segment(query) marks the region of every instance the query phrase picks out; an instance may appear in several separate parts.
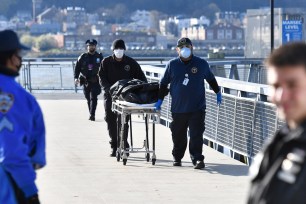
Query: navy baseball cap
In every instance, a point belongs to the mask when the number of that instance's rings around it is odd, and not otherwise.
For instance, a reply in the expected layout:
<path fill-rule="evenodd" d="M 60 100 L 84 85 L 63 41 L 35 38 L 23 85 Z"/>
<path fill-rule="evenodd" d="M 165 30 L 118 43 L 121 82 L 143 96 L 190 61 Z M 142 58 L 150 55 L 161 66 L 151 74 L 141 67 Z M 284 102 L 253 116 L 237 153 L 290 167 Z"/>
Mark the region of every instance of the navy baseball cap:
<path fill-rule="evenodd" d="M 125 42 L 121 39 L 117 39 L 113 41 L 112 45 L 112 49 L 114 50 L 120 48 L 126 50 Z"/>
<path fill-rule="evenodd" d="M 84 43 L 87 45 L 97 45 L 97 41 L 94 39 L 89 39 Z"/>
<path fill-rule="evenodd" d="M 181 47 L 185 45 L 191 45 L 192 47 L 192 43 L 190 39 L 185 37 L 180 38 L 177 42 L 177 47 Z"/>
<path fill-rule="evenodd" d="M 26 50 L 30 50 L 30 48 L 20 43 L 19 39 L 17 35 L 14 31 L 10 30 L 2 30 L 4 31 L 0 31 L 0 52 L 2 52 L 14 50 L 21 49 Z"/>

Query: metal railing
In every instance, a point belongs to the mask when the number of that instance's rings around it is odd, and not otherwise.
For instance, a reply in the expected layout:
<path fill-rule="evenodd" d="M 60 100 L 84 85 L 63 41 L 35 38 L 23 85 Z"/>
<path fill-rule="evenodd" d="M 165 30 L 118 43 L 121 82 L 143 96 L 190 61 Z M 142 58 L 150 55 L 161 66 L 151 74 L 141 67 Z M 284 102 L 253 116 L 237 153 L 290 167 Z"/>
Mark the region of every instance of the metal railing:
<path fill-rule="evenodd" d="M 223 102 L 219 108 L 216 104 L 216 96 L 206 83 L 206 102 L 207 106 L 206 113 L 206 129 L 204 134 L 204 138 L 213 143 L 213 147 L 218 150 L 220 146 L 230 150 L 230 156 L 234 157 L 237 154 L 244 156 L 247 164 L 251 163 L 253 157 L 261 148 L 264 142 L 272 136 L 285 122 L 278 119 L 275 106 L 271 103 L 265 102 L 268 94 L 268 85 L 252 83 L 241 81 L 244 79 L 248 80 L 256 78 L 257 81 L 266 81 L 259 69 L 252 72 L 251 70 L 261 66 L 260 70 L 265 70 L 260 60 L 232 60 L 230 61 L 213 61 L 209 62 L 212 69 L 217 76 L 217 80 L 223 91 Z M 62 62 L 35 62 L 29 61 L 24 63 L 18 81 L 26 88 L 31 91 L 50 91 L 67 90 L 71 92 L 77 91 L 81 88 L 74 87 L 73 71 L 74 61 Z M 159 81 L 165 69 L 156 66 L 152 62 L 151 65 L 141 65 L 149 81 Z M 169 127 L 172 120 L 171 113 L 171 97 L 167 96 L 164 100 L 162 107 L 161 114 L 162 123 Z M 227 78 L 241 79 L 240 80 L 226 79 Z"/>
<path fill-rule="evenodd" d="M 81 89 L 74 86 L 73 72 L 75 63 L 75 60 L 68 58 L 56 58 L 52 59 L 25 59 L 20 77 L 17 79 L 21 84 L 31 92 L 34 91 L 49 90 L 72 90 L 77 91 Z M 257 83 L 266 84 L 266 70 L 262 64 L 262 60 L 254 59 L 237 59 L 233 60 L 211 60 L 209 63 L 213 73 L 217 76 L 232 79 Z M 166 63 L 170 58 L 136 58 L 136 59 L 144 69 L 149 65 L 155 68 L 164 68 Z M 163 74 L 158 72 L 160 77 Z"/>

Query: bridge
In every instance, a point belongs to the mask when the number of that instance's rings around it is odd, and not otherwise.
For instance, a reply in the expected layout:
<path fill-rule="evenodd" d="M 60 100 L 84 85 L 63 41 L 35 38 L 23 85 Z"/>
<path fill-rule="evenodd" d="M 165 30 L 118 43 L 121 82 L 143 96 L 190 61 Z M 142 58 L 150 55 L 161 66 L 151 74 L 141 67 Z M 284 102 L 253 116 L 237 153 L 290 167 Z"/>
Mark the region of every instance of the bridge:
<path fill-rule="evenodd" d="M 216 75 L 223 92 L 223 103 L 219 108 L 216 104 L 215 95 L 206 84 L 207 104 L 207 110 L 204 152 L 206 166 L 205 170 L 193 170 L 187 150 L 184 158 L 182 167 L 173 167 L 171 151 L 172 147 L 171 134 L 169 127 L 171 120 L 170 107 L 171 99 L 169 95 L 164 101 L 161 114 L 161 124 L 156 126 L 156 150 L 157 160 L 155 166 L 145 160 L 145 155 L 140 153 L 131 154 L 125 167 L 114 158 L 109 157 L 110 150 L 102 100 L 100 96 L 95 123 L 88 120 L 87 105 L 79 88 L 73 86 L 73 61 L 67 62 L 28 62 L 24 64 L 19 81 L 23 86 L 31 91 L 38 99 L 43 110 L 47 128 L 47 167 L 38 172 L 38 182 L 42 203 L 190 203 L 200 202 L 207 203 L 245 203 L 248 189 L 249 179 L 247 175 L 248 167 L 254 156 L 261 148 L 264 141 L 270 138 L 283 122 L 278 119 L 275 106 L 267 102 L 268 86 L 257 82 L 266 82 L 265 68 L 260 60 L 248 60 L 240 59 L 223 62 L 219 61 L 210 62 L 211 68 Z M 158 80 L 163 72 L 160 64 L 141 62 L 144 71 L 149 80 L 154 81 Z M 135 146 L 143 144 L 144 123 L 141 117 L 133 117 L 134 142 Z M 48 79 L 41 78 L 48 73 Z"/>
<path fill-rule="evenodd" d="M 156 152 L 157 160 L 155 166 L 146 161 L 144 152 L 131 154 L 125 166 L 113 157 L 109 157 L 110 149 L 107 128 L 104 118 L 104 112 L 102 98 L 100 98 L 96 114 L 96 122 L 88 121 L 87 107 L 82 94 L 79 94 L 36 94 L 43 111 L 47 129 L 47 166 L 43 169 L 38 171 L 38 184 L 42 203 L 49 204 L 65 204 L 69 203 L 80 204 L 127 203 L 215 203 L 245 203 L 248 186 L 248 166 L 221 153 L 207 146 L 204 147 L 204 151 L 206 166 L 205 170 L 194 170 L 187 150 L 181 167 L 172 167 L 172 143 L 170 129 L 162 125 L 156 125 Z M 133 125 L 134 146 L 141 146 L 144 138 L 145 128 L 143 121 L 136 116 Z"/>

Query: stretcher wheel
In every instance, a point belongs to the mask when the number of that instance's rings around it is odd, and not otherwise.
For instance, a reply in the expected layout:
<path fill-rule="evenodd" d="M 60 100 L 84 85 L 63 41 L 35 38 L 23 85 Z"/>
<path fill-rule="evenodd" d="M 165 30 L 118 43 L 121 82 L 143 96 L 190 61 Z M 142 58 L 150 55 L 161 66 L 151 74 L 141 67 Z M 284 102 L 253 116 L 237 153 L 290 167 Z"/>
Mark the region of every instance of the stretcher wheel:
<path fill-rule="evenodd" d="M 156 159 L 152 159 L 152 165 L 155 165 Z"/>
<path fill-rule="evenodd" d="M 120 157 L 121 157 L 119 152 L 116 152 L 117 163 L 118 162 L 120 161 Z"/>
<path fill-rule="evenodd" d="M 127 159 L 123 159 L 123 165 L 126 165 L 127 161 Z"/>
<path fill-rule="evenodd" d="M 146 153 L 146 159 L 148 163 L 150 159 L 150 154 L 148 153 Z"/>

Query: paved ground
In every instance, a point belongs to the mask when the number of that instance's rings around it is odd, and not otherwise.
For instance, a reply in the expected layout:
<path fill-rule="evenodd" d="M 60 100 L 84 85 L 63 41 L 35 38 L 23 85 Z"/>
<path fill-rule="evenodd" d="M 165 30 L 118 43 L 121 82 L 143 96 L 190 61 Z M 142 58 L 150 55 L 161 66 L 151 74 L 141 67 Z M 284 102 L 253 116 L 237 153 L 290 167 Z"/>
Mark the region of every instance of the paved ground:
<path fill-rule="evenodd" d="M 155 166 L 144 160 L 144 153 L 131 154 L 126 166 L 112 158 L 108 156 L 110 151 L 106 124 L 104 120 L 102 99 L 99 103 L 95 122 L 89 121 L 85 100 L 80 100 L 80 94 L 71 94 L 65 97 L 53 95 L 36 95 L 43 110 L 47 129 L 47 166 L 43 169 L 38 171 L 38 183 L 42 204 L 92 204 L 115 203 L 211 203 L 216 204 L 227 203 L 244 204 L 248 188 L 247 166 L 205 146 L 204 153 L 206 157 L 205 161 L 207 166 L 204 170 L 193 170 L 188 151 L 184 158 L 182 167 L 173 167 L 171 153 L 172 143 L 169 129 L 161 125 L 157 125 L 156 151 L 157 161 Z M 134 136 L 134 147 L 142 146 L 145 130 L 144 123 L 135 115 L 133 124 Z"/>

